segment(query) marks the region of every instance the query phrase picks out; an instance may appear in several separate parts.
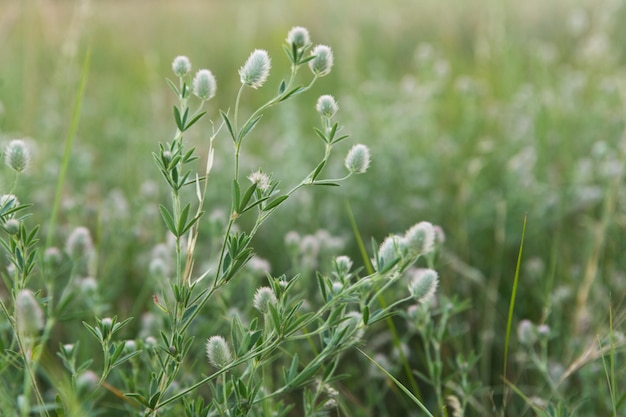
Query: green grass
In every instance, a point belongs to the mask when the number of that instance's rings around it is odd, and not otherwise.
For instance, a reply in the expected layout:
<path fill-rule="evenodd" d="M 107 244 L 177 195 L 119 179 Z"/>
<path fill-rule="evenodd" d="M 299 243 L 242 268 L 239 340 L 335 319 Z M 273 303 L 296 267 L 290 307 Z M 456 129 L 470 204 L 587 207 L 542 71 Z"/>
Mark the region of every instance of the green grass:
<path fill-rule="evenodd" d="M 624 161 L 626 127 L 625 36 L 626 5 L 621 0 L 540 2 L 460 1 L 314 2 L 155 2 L 148 13 L 145 2 L 97 1 L 82 9 L 78 2 L 24 2 L 0 2 L 0 133 L 3 143 L 14 137 L 29 137 L 36 150 L 32 170 L 20 179 L 20 200 L 34 204 L 32 223 L 44 225 L 40 240 L 61 248 L 71 229 L 82 224 L 92 230 L 98 255 L 90 269 L 103 287 L 102 309 L 121 318 L 135 316 L 124 338 L 140 332 L 140 315 L 153 309 L 153 278 L 148 272 L 154 248 L 167 234 L 157 208 L 168 196 L 150 155 L 174 133 L 171 107 L 175 103 L 165 82 L 173 56 L 187 54 L 196 68 L 209 67 L 218 79 L 218 93 L 206 108 L 214 124 L 220 123 L 218 109 L 232 109 L 239 82 L 236 71 L 255 47 L 269 50 L 275 75 L 289 71 L 280 46 L 292 25 L 306 26 L 316 41 L 334 46 L 336 69 L 290 107 L 269 110 L 245 147 L 242 173 L 272 166 L 289 190 L 321 155 L 313 128 L 315 98 L 330 91 L 337 98 L 346 132 L 372 149 L 372 168 L 349 188 L 311 190 L 285 205 L 255 238 L 256 252 L 271 263 L 273 275 L 304 270 L 301 254 L 289 256 L 283 237 L 293 229 L 303 235 L 326 229 L 345 240 L 344 252 L 359 260 L 364 247 L 352 232 L 357 229 L 364 242 L 382 239 L 423 219 L 441 226 L 447 236 L 443 251 L 432 261 L 440 273 L 439 295 L 468 302 L 470 307 L 450 317 L 441 349 L 444 381 L 458 375 L 457 356 L 477 354 L 466 388 L 444 384 L 444 394 L 468 398 L 467 415 L 531 415 L 537 399 L 575 415 L 621 415 L 626 406 L 617 389 L 625 385 L 623 304 L 626 291 Z M 435 393 L 427 383 L 421 332 L 405 314 L 392 318 L 402 345 L 407 348 L 406 362 L 387 326 L 379 322 L 367 337 L 377 342 L 363 350 L 378 363 L 377 354 L 390 360 L 386 370 L 399 380 L 396 387 L 360 357 L 350 357 L 340 370 L 353 376 L 342 382 L 346 397 L 342 415 L 404 415 L 416 405 L 397 388 L 418 385 L 420 403 L 437 416 Z M 215 165 L 206 199 L 206 220 L 217 208 L 229 212 L 232 144 L 225 133 L 215 139 Z M 76 339 L 87 349 L 100 349 L 85 333 L 77 314 L 56 327 L 51 346 Z M 523 318 L 551 327 L 548 340 L 529 347 L 520 344 L 514 329 Z M 241 283 L 208 311 L 225 318 L 229 307 L 247 308 L 235 294 L 252 294 L 261 277 L 252 283 Z M 277 75 L 257 92 L 244 91 L 244 115 L 270 97 L 281 82 Z M 188 137 L 190 143 L 206 152 L 211 125 L 205 120 Z M 528 215 L 519 275 L 517 263 L 524 216 Z M 201 253 L 212 253 L 216 243 L 208 238 L 197 243 Z M 199 225 L 205 236 L 216 236 L 216 221 Z M 342 161 L 339 156 L 329 161 L 328 173 L 340 173 Z M 322 252 L 315 266 L 328 269 L 330 254 Z M 56 369 L 54 355 L 41 359 L 49 369 Z M 13 180 L 2 173 L 2 195 Z M 499 408 L 509 387 L 506 414 Z M 347 152 L 348 144 L 338 144 L 339 154 Z M 0 297 L 5 298 L 8 290 L 0 285 Z M 515 292 L 515 310 L 508 313 Z"/>

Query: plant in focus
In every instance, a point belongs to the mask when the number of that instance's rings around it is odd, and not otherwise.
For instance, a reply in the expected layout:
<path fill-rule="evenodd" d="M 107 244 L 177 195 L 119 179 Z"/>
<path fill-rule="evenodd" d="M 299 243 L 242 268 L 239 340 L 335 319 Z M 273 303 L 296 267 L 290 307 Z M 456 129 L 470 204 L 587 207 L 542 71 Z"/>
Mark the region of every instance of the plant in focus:
<path fill-rule="evenodd" d="M 217 307 L 233 294 L 255 255 L 252 243 L 260 227 L 288 200 L 305 187 L 338 185 L 353 175 L 366 172 L 370 164 L 370 150 L 363 144 L 354 145 L 343 160 L 347 173 L 338 179 L 324 176 L 336 146 L 348 138 L 334 119 L 340 107 L 331 95 L 321 95 L 314 105 L 322 123 L 314 131 L 322 143 L 321 156 L 308 173 L 285 189 L 266 166 L 250 173 L 241 173 L 240 160 L 245 143 L 251 140 L 265 112 L 307 92 L 319 78 L 329 75 L 335 60 L 330 46 L 312 44 L 307 30 L 297 26 L 289 32 L 284 49 L 292 68 L 287 78 L 280 82 L 275 96 L 249 114 L 243 114 L 244 93 L 264 87 L 270 75 L 271 60 L 267 51 L 255 49 L 238 71 L 241 84 L 232 109 L 219 112 L 220 121 L 209 133 L 199 173 L 194 166 L 201 161 L 198 151 L 187 143 L 186 133 L 206 115 L 205 104 L 216 95 L 217 81 L 209 69 L 200 69 L 193 74 L 189 58 L 177 56 L 171 65 L 177 80 L 168 82 L 178 100 L 173 110 L 176 132 L 169 142 L 161 143 L 153 158 L 169 191 L 170 201 L 158 207 L 169 238 L 160 250 L 164 259 L 171 255 L 173 266 L 151 264 L 150 273 L 163 276 L 153 294 L 152 327 L 130 338 L 127 324 L 133 319 L 110 314 L 94 278 L 96 257 L 89 229 L 79 226 L 70 233 L 63 252 L 55 248 L 47 249 L 39 273 L 43 288 L 30 280 L 39 260 L 36 249 L 38 227 L 26 228 L 27 210 L 12 193 L 2 196 L 0 211 L 4 235 L 2 242 L 12 266 L 4 281 L 10 295 L 0 305 L 11 331 L 3 334 L 3 367 L 13 367 L 22 378 L 21 389 L 9 381 L 16 398 L 3 401 L 3 409 L 14 409 L 16 415 L 99 415 L 107 408 L 137 416 L 284 416 L 294 407 L 305 416 L 325 416 L 343 402 L 334 383 L 346 377 L 337 372 L 344 352 L 363 343 L 366 328 L 396 313 L 398 306 L 413 300 L 426 306 L 437 288 L 438 274 L 426 268 L 405 283 L 405 272 L 421 258 L 437 248 L 435 228 L 423 221 L 402 235 L 391 235 L 379 246 L 374 244 L 373 272 L 363 275 L 348 256 L 334 256 L 329 273 L 316 273 L 317 295 L 308 294 L 309 284 L 301 282 L 300 275 L 266 275 L 266 284 L 257 286 L 244 311 L 232 311 L 227 319 L 216 315 Z M 229 213 L 210 252 L 198 251 L 202 238 L 206 195 L 214 165 L 214 140 L 223 130 L 233 142 L 234 156 Z M 101 359 L 92 354 L 84 361 L 79 340 L 61 344 L 57 356 L 69 375 L 55 381 L 48 376 L 52 365 L 41 365 L 54 325 L 81 315 L 77 311 L 88 312 L 96 318 L 82 323 L 101 347 Z M 17 177 L 27 167 L 30 153 L 22 141 L 10 142 L 4 158 Z M 405 287 L 405 296 L 388 305 L 381 298 L 386 289 L 399 284 Z M 309 72 L 309 81 L 300 85 L 298 74 L 303 68 Z"/>

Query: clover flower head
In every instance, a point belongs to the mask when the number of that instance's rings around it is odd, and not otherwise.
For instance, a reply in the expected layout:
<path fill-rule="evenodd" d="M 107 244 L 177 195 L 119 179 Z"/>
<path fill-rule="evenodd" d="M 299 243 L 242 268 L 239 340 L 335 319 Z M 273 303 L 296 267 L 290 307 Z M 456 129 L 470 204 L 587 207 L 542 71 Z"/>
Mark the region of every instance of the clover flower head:
<path fill-rule="evenodd" d="M 89 230 L 84 227 L 77 227 L 71 232 L 66 241 L 65 251 L 71 258 L 75 259 L 89 256 L 93 251 L 93 244 Z"/>
<path fill-rule="evenodd" d="M 423 220 L 411 227 L 405 234 L 405 241 L 407 246 L 410 251 L 416 254 L 425 254 L 430 252 L 434 249 L 436 238 L 436 233 L 432 224 Z"/>
<path fill-rule="evenodd" d="M 22 289 L 17 294 L 15 302 L 15 314 L 17 331 L 24 336 L 34 336 L 44 328 L 44 314 L 39 302 L 36 299 L 33 293 L 27 289 Z"/>
<path fill-rule="evenodd" d="M 327 118 L 331 118 L 335 115 L 339 108 L 337 103 L 333 96 L 329 95 L 323 95 L 319 97 L 319 98 L 316 104 L 316 109 L 318 113 L 322 116 Z"/>
<path fill-rule="evenodd" d="M 233 358 L 229 347 L 226 341 L 223 337 L 218 335 L 219 336 L 213 336 L 208 339 L 206 346 L 207 354 L 209 362 L 214 366 L 218 368 L 222 368 L 232 362 Z"/>
<path fill-rule="evenodd" d="M 314 75 L 321 77 L 329 74 L 334 63 L 334 58 L 332 50 L 329 46 L 323 45 L 316 45 L 310 54 L 315 57 L 309 61 L 309 66 Z"/>
<path fill-rule="evenodd" d="M 259 49 L 255 49 L 251 54 L 243 66 L 239 70 L 240 79 L 242 84 L 247 85 L 255 89 L 260 88 L 268 78 L 271 67 L 271 60 L 267 51 Z"/>
<path fill-rule="evenodd" d="M 206 69 L 200 69 L 196 74 L 192 82 L 192 86 L 193 92 L 196 96 L 202 100 L 206 101 L 214 97 L 216 92 L 217 87 L 216 80 L 213 74 L 210 70 Z"/>
<path fill-rule="evenodd" d="M 189 59 L 185 56 L 177 56 L 172 63 L 172 69 L 175 75 L 179 77 L 183 77 L 188 74 L 191 70 L 191 64 Z"/>
<path fill-rule="evenodd" d="M 370 164 L 370 152 L 368 147 L 362 144 L 355 144 L 350 150 L 347 155 L 345 159 L 345 165 L 350 173 L 360 174 L 366 172 Z"/>
<path fill-rule="evenodd" d="M 30 152 L 26 144 L 23 140 L 19 139 L 14 139 L 6 146 L 4 155 L 6 164 L 18 173 L 25 171 L 28 167 L 30 163 L 31 157 Z"/>
<path fill-rule="evenodd" d="M 248 178 L 254 185 L 255 183 L 257 187 L 262 193 L 268 190 L 270 186 L 271 182 L 270 177 L 266 174 L 259 170 L 249 175 Z"/>
<path fill-rule="evenodd" d="M 286 40 L 288 45 L 294 45 L 298 48 L 302 48 L 310 44 L 310 36 L 308 31 L 305 27 L 295 26 L 289 32 Z"/>
<path fill-rule="evenodd" d="M 265 286 L 257 289 L 254 295 L 253 301 L 253 305 L 256 309 L 262 313 L 267 313 L 270 311 L 269 306 L 278 304 L 277 298 L 274 292 L 271 288 Z"/>
<path fill-rule="evenodd" d="M 421 303 L 423 303 L 431 299 L 435 294 L 438 284 L 438 274 L 435 270 L 423 268 L 415 270 L 412 278 L 408 286 L 411 296 Z"/>

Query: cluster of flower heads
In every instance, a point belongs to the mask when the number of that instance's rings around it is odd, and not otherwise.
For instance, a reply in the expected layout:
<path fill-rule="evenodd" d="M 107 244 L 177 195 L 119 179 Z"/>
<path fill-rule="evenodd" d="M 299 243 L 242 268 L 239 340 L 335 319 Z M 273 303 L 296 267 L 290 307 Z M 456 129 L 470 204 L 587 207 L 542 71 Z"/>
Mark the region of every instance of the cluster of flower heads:
<path fill-rule="evenodd" d="M 196 73 L 192 81 L 192 92 L 201 100 L 206 101 L 214 97 L 216 93 L 217 87 L 216 79 L 211 71 L 207 69 L 199 69 Z M 172 69 L 175 75 L 182 79 L 191 73 L 192 68 L 190 60 L 185 56 L 177 56 L 172 63 Z"/>
<path fill-rule="evenodd" d="M 240 79 L 241 83 L 255 89 L 261 88 L 268 78 L 271 67 L 271 59 L 268 52 L 262 49 L 256 49 L 250 55 L 246 62 L 239 70 Z M 316 77 L 322 77 L 329 74 L 334 62 L 334 56 L 331 48 L 325 45 L 316 45 L 311 52 L 311 58 L 308 62 L 309 68 Z M 302 27 L 294 27 L 289 31 L 286 41 L 289 46 L 297 51 L 303 51 L 311 46 L 310 36 L 308 30 Z"/>
<path fill-rule="evenodd" d="M 428 222 L 422 221 L 409 228 L 404 235 L 391 235 L 386 238 L 379 247 L 376 256 L 372 261 L 376 270 L 380 273 L 390 272 L 397 265 L 402 265 L 413 262 L 417 257 L 431 253 L 445 239 L 442 230 Z M 438 274 L 435 270 L 428 268 L 417 268 L 410 271 L 411 278 L 408 287 L 411 296 L 422 304 L 432 298 L 438 285 Z"/>

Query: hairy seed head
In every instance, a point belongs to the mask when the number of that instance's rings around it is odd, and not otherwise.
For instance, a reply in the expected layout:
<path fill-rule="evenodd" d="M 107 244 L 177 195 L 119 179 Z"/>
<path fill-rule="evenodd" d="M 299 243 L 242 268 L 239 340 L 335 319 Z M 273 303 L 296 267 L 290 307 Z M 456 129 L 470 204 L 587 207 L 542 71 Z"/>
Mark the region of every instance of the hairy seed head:
<path fill-rule="evenodd" d="M 267 51 L 258 49 L 251 53 L 245 64 L 240 68 L 239 72 L 241 83 L 256 89 L 262 86 L 268 78 L 271 66 L 271 60 Z"/>

